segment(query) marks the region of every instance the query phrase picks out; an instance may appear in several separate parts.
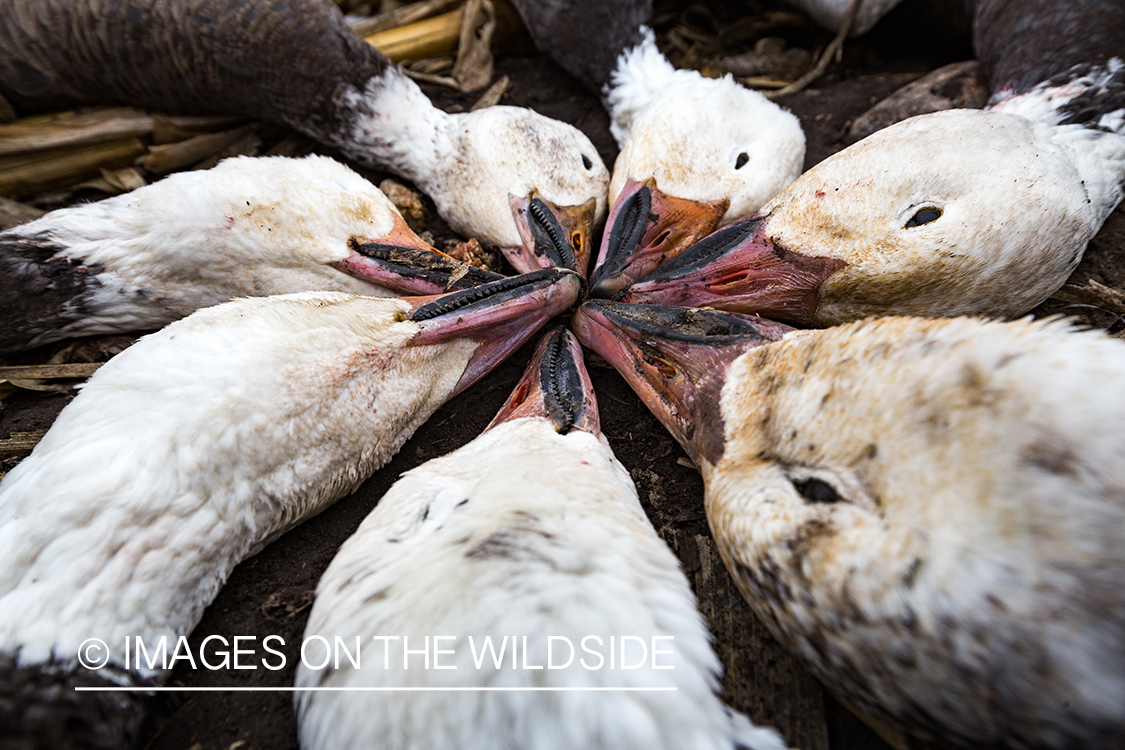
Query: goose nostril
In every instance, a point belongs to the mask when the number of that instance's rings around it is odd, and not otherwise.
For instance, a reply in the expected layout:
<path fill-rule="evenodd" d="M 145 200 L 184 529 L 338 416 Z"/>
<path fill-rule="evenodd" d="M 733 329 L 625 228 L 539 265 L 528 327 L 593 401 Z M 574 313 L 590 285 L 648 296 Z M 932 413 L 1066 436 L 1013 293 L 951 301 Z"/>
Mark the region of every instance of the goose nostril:
<path fill-rule="evenodd" d="M 706 283 L 710 287 L 731 286 L 744 281 L 749 277 L 749 273 L 745 271 L 739 271 Z"/>
<path fill-rule="evenodd" d="M 525 383 L 520 386 L 513 394 L 509 401 L 509 404 L 513 409 L 518 407 L 526 401 L 530 390 L 530 385 Z"/>

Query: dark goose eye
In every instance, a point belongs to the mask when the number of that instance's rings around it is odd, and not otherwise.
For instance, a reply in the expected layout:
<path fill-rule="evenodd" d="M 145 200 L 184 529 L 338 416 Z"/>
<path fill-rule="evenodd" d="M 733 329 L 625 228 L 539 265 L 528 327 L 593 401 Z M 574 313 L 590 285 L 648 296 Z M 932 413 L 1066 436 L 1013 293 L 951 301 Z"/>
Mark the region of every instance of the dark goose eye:
<path fill-rule="evenodd" d="M 911 228 L 931 223 L 939 218 L 943 214 L 940 209 L 933 207 L 925 207 L 920 209 L 909 219 L 903 228 Z"/>
<path fill-rule="evenodd" d="M 738 155 L 736 160 L 735 167 L 736 171 L 740 169 L 748 163 L 749 157 L 747 153 L 743 152 Z"/>
<path fill-rule="evenodd" d="M 813 478 L 803 481 L 794 481 L 793 485 L 802 496 L 811 503 L 835 503 L 840 501 L 840 497 L 830 485 L 818 479 Z"/>
<path fill-rule="evenodd" d="M 588 170 L 592 168 L 592 162 L 584 153 L 582 156 L 582 161 L 585 169 Z"/>

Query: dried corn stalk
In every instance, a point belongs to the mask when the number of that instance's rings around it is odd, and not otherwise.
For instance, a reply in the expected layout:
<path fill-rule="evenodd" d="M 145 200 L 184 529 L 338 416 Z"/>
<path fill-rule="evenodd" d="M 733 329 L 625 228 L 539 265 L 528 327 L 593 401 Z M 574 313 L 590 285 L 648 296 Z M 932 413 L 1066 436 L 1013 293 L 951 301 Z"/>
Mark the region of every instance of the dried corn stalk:
<path fill-rule="evenodd" d="M 410 3 L 394 10 L 354 22 L 350 24 L 355 32 L 364 37 L 383 31 L 415 23 L 448 10 L 462 1 L 460 0 L 425 0 L 421 2 Z"/>
<path fill-rule="evenodd" d="M 176 127 L 186 138 L 198 132 L 229 126 L 239 119 L 227 117 L 181 117 L 161 118 L 132 108 L 114 107 L 96 109 L 92 111 L 71 111 L 26 117 L 0 126 L 0 156 L 117 141 L 127 137 L 145 137 L 152 134 L 159 119 L 167 127 Z"/>
<path fill-rule="evenodd" d="M 146 148 L 143 142 L 134 136 L 105 143 L 0 157 L 0 195 L 15 198 L 31 196 L 84 179 L 98 175 L 102 168 L 112 169 L 130 165 L 136 157 L 144 153 Z"/>

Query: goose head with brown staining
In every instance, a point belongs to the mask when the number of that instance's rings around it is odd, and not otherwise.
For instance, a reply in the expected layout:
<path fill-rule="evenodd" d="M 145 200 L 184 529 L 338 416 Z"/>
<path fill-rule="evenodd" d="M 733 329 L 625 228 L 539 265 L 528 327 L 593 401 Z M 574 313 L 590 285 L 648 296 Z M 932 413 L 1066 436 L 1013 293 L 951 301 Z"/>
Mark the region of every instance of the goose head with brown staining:
<path fill-rule="evenodd" d="M 12 352 L 69 337 L 157 328 L 203 307 L 241 296 L 264 296 L 302 291 L 341 291 L 365 295 L 433 294 L 492 281 L 498 276 L 441 255 L 411 231 L 389 200 L 373 185 L 342 164 L 325 157 L 313 156 L 302 159 L 244 157 L 225 160 L 213 169 L 180 173 L 116 198 L 61 209 L 0 234 L 0 265 L 7 269 L 0 291 L 4 332 L 0 334 L 0 351 Z"/>
<path fill-rule="evenodd" d="M 660 304 L 707 305 L 734 311 L 754 312 L 803 325 L 823 326 L 883 314 L 1016 316 L 1033 308 L 1061 286 L 1079 262 L 1087 244 L 1125 193 L 1125 6 L 1098 0 L 1067 3 L 1056 0 L 980 0 L 975 6 L 973 37 L 994 94 L 988 110 L 954 110 L 918 116 L 883 130 L 820 163 L 765 205 L 759 215 L 721 230 L 623 293 L 619 299 Z"/>
<path fill-rule="evenodd" d="M 759 329 L 738 340 L 731 335 L 730 314 L 708 311 L 680 312 L 592 302 L 581 307 L 574 323 L 582 341 L 612 362 L 696 460 L 704 476 L 706 513 L 724 560 L 747 601 L 781 640 L 803 657 L 826 684 L 873 714 L 919 736 L 959 746 L 1045 748 L 1112 746 L 1125 730 L 1119 706 L 1125 701 L 1125 600 L 1117 583 L 1125 573 L 1125 446 L 1118 429 L 1125 415 L 1118 393 L 1125 385 L 1125 346 L 1099 333 L 1074 331 L 1062 322 L 994 322 L 886 317 L 818 331 L 795 331 L 765 342 Z M 699 335 L 709 324 L 717 329 L 712 339 Z M 702 375 L 691 364 L 709 361 Z"/>
<path fill-rule="evenodd" d="M 764 206 L 760 213 L 718 231 L 617 297 L 623 301 L 714 307 L 730 311 L 753 312 L 800 325 L 826 326 L 878 314 L 946 315 L 981 314 L 1013 317 L 1042 302 L 1067 279 L 1101 222 L 1068 147 L 1052 138 L 1055 130 L 1016 115 L 968 110 L 955 110 L 913 118 L 880 131 L 817 165 Z"/>
<path fill-rule="evenodd" d="M 165 683 L 171 670 L 126 657 L 126 637 L 138 637 L 151 647 L 166 637 L 169 649 L 192 630 L 237 563 L 350 492 L 387 460 L 438 407 L 477 380 L 577 299 L 581 279 L 572 271 L 547 269 L 436 297 L 379 298 L 324 291 L 239 300 L 207 308 L 146 337 L 102 367 L 60 415 L 34 452 L 0 481 L 0 686 L 5 722 L 0 730 L 6 745 L 42 747 L 129 747 L 144 705 L 139 694 L 74 693 L 74 685 L 145 687 Z M 93 637 L 107 644 L 105 671 L 88 670 L 76 662 L 81 644 Z"/>

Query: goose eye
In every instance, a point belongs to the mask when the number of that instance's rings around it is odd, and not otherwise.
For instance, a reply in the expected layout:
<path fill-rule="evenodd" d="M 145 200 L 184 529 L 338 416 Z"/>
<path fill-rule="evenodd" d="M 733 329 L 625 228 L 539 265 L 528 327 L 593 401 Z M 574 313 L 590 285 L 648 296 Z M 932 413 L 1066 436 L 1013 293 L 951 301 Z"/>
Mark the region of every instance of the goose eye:
<path fill-rule="evenodd" d="M 743 152 L 738 155 L 736 160 L 735 167 L 736 171 L 740 169 L 748 163 L 749 157 L 747 153 Z"/>
<path fill-rule="evenodd" d="M 940 209 L 933 207 L 925 207 L 920 209 L 909 219 L 903 228 L 911 228 L 931 223 L 941 217 L 942 213 Z"/>
<path fill-rule="evenodd" d="M 582 161 L 585 169 L 589 171 L 592 167 L 592 162 L 584 153 L 582 156 Z"/>
<path fill-rule="evenodd" d="M 803 481 L 794 481 L 793 484 L 799 493 L 809 502 L 814 503 L 832 504 L 840 501 L 840 497 L 836 492 L 829 484 L 814 478 Z"/>

